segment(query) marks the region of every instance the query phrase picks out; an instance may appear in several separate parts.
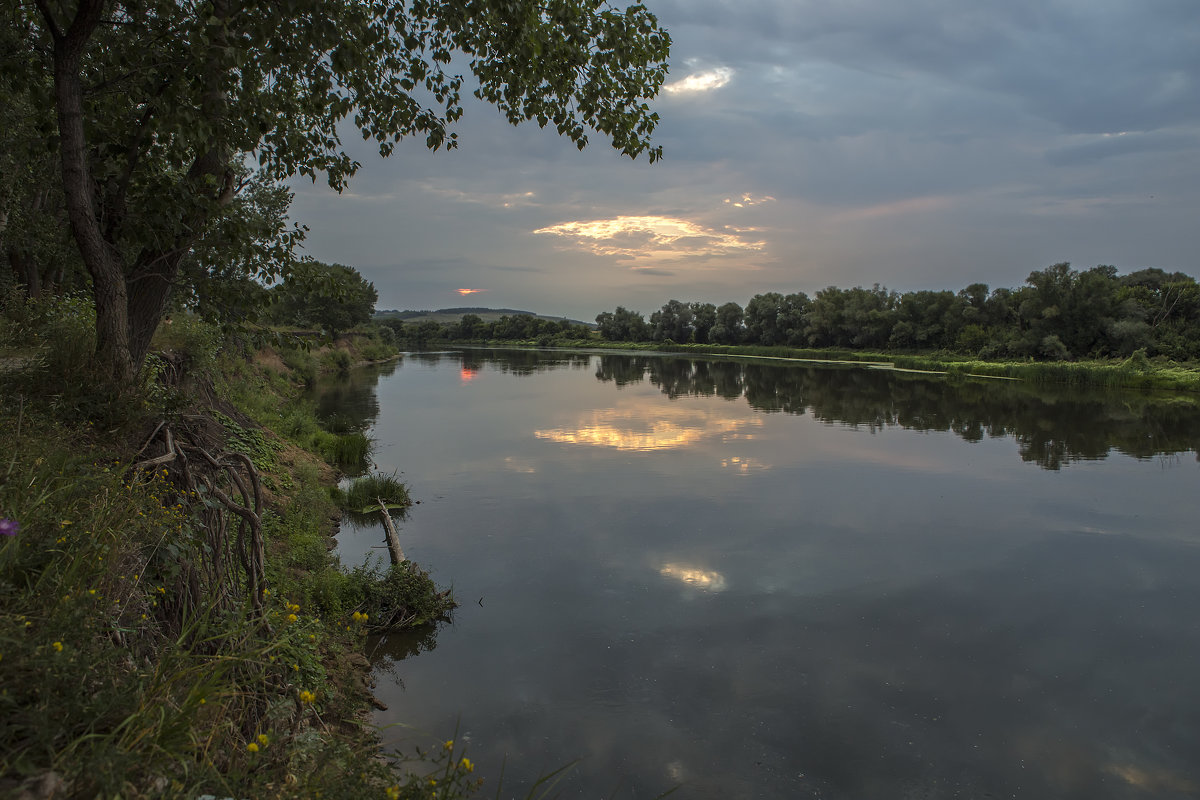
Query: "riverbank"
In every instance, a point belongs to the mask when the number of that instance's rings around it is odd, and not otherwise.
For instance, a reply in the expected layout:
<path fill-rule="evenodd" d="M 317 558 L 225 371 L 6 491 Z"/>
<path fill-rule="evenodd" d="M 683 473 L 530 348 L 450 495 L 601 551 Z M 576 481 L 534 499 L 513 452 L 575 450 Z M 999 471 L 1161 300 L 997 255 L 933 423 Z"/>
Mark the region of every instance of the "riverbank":
<path fill-rule="evenodd" d="M 329 355 L 247 348 L 188 318 L 178 318 L 159 336 L 146 383 L 110 397 L 86 388 L 91 322 L 84 314 L 56 314 L 21 346 L 35 356 L 0 375 L 0 439 L 7 444 L 0 465 L 0 696 L 0 795 L 19 797 L 463 797 L 473 787 L 469 763 L 459 749 L 432 742 L 423 758 L 381 753 L 374 730 L 364 722 L 371 708 L 370 666 L 362 651 L 366 636 L 396 619 L 418 626 L 446 615 L 454 602 L 415 565 L 343 568 L 330 553 L 330 521 L 340 515 L 337 469 L 367 457 L 362 433 L 325 431 L 300 393 L 310 373 L 285 363 L 315 361 L 315 372 L 365 359 L 361 348 L 337 347 Z"/>
<path fill-rule="evenodd" d="M 916 354 L 842 350 L 838 349 L 806 349 L 783 346 L 680 344 L 668 342 L 611 342 L 595 339 L 555 340 L 555 349 L 581 349 L 615 351 L 655 352 L 738 358 L 761 358 L 785 361 L 846 362 L 879 368 L 889 368 L 943 374 L 953 378 L 998 378 L 1024 381 L 1036 384 L 1059 384 L 1083 387 L 1200 392 L 1200 365 L 1180 363 L 1158 358 L 1148 359 L 1141 353 L 1124 360 L 1060 361 L 989 361 L 942 353 Z M 429 346 L 544 347 L 535 341 L 492 340 L 488 341 L 430 341 Z"/>

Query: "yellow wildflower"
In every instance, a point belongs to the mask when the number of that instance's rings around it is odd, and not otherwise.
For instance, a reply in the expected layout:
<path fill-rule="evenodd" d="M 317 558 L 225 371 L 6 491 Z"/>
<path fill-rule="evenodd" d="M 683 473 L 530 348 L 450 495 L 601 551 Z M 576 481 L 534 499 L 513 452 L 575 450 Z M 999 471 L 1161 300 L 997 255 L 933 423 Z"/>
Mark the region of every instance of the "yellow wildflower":
<path fill-rule="evenodd" d="M 266 733 L 261 733 L 256 737 L 259 744 L 264 747 L 269 744 L 269 739 Z"/>
<path fill-rule="evenodd" d="M 55 641 L 52 645 L 53 649 L 57 652 L 63 652 L 64 647 L 61 641 Z"/>
<path fill-rule="evenodd" d="M 473 772 L 474 766 L 470 760 L 464 756 L 461 760 L 460 765 L 462 769 L 468 773 Z"/>
<path fill-rule="evenodd" d="M 296 614 L 289 614 L 287 618 L 288 622 L 292 623 L 297 622 L 298 618 Z"/>
<path fill-rule="evenodd" d="M 252 753 L 257 753 L 259 749 L 258 744 L 252 742 L 247 745 L 247 750 Z"/>

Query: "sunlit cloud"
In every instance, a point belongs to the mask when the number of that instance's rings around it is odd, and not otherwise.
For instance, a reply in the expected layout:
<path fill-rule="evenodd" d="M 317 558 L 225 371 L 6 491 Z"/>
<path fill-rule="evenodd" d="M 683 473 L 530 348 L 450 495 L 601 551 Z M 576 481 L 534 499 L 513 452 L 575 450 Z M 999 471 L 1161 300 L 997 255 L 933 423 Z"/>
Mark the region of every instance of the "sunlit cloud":
<path fill-rule="evenodd" d="M 728 84 L 734 75 L 734 70 L 727 67 L 718 67 L 709 70 L 693 73 L 680 80 L 664 85 L 663 90 L 672 94 L 686 94 L 707 92 L 718 89 Z"/>
<path fill-rule="evenodd" d="M 535 230 L 534 234 L 547 234 L 561 237 L 574 246 L 599 255 L 612 256 L 622 260 L 633 259 L 656 261 L 717 257 L 762 250 L 766 242 L 748 239 L 745 235 L 754 231 L 727 226 L 721 231 L 679 217 L 648 216 L 620 216 L 609 219 L 566 222 Z"/>
<path fill-rule="evenodd" d="M 725 577 L 718 571 L 701 569 L 693 566 L 675 563 L 667 563 L 658 571 L 662 576 L 675 579 L 687 585 L 714 591 L 722 591 L 728 586 Z"/>
<path fill-rule="evenodd" d="M 486 291 L 485 289 L 461 288 L 456 290 L 459 295 L 465 296 Z"/>
<path fill-rule="evenodd" d="M 762 420 L 754 418 L 744 419 L 715 417 L 699 410 L 656 408 L 648 411 L 611 409 L 597 410 L 583 418 L 576 427 L 541 430 L 535 431 L 536 438 L 567 444 L 578 444 L 610 448 L 622 451 L 646 452 L 683 449 L 709 439 L 734 435 L 746 427 L 762 426 Z"/>
<path fill-rule="evenodd" d="M 753 196 L 747 193 L 736 198 L 728 197 L 724 199 L 724 203 L 733 207 L 740 208 L 749 207 L 769 202 L 773 202 L 777 199 L 769 195 L 758 197 Z"/>

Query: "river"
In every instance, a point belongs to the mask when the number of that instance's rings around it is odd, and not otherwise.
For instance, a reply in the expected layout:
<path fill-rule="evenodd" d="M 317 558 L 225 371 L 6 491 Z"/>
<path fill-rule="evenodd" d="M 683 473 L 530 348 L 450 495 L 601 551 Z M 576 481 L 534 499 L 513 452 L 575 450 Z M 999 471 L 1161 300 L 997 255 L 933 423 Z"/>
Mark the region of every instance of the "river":
<path fill-rule="evenodd" d="M 404 552 L 453 589 L 461 608 L 435 633 L 385 640 L 374 653 L 386 743 L 409 751 L 456 735 L 493 797 L 503 769 L 503 797 L 524 797 L 537 776 L 571 763 L 554 790 L 563 798 L 650 798 L 673 788 L 677 798 L 1179 798 L 1200 796 L 1200 400 L 934 377 L 852 367 L 630 354 L 465 350 L 407 354 L 401 362 L 317 387 L 320 412 L 370 432 L 379 470 L 398 471 L 419 504 L 399 524 Z M 346 526 L 338 538 L 338 553 L 347 565 L 382 556 L 382 528 Z"/>

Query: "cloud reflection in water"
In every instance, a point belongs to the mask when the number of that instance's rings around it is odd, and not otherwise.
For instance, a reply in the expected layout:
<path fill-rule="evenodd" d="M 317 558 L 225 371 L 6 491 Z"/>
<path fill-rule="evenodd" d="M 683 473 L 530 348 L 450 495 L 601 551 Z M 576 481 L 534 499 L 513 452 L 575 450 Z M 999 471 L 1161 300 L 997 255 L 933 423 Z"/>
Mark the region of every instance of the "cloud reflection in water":
<path fill-rule="evenodd" d="M 727 588 L 727 583 L 725 578 L 721 573 L 714 570 L 706 570 L 687 565 L 676 563 L 667 563 L 659 571 L 662 576 L 675 579 L 687 585 L 716 592 L 721 591 Z"/>
<path fill-rule="evenodd" d="M 713 437 L 737 435 L 743 428 L 763 425 L 761 418 L 741 419 L 717 417 L 695 409 L 670 409 L 658 408 L 651 411 L 608 409 L 593 411 L 573 428 L 559 428 L 534 431 L 537 438 L 563 443 L 593 445 L 627 451 L 652 451 L 682 449 Z"/>

